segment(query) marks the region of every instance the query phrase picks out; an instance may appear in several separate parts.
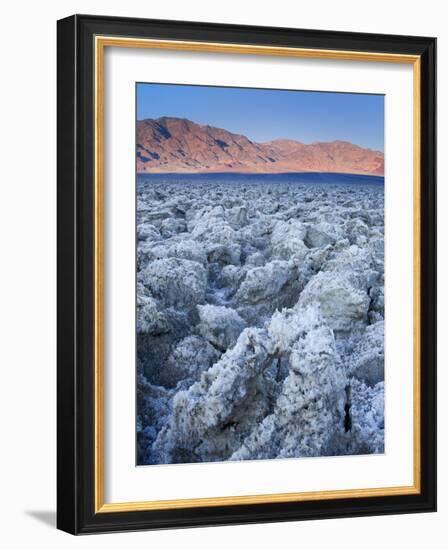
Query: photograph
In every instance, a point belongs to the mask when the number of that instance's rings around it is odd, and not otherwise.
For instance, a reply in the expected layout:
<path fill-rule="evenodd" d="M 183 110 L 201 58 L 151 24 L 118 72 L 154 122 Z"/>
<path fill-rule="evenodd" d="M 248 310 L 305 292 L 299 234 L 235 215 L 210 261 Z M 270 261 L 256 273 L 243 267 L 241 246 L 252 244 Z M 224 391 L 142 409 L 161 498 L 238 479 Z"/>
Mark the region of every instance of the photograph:
<path fill-rule="evenodd" d="M 235 461 L 380 455 L 385 453 L 384 282 L 384 189 L 389 183 L 385 177 L 384 94 L 190 85 L 137 82 L 135 86 L 136 246 L 136 465 L 143 466 Z"/>

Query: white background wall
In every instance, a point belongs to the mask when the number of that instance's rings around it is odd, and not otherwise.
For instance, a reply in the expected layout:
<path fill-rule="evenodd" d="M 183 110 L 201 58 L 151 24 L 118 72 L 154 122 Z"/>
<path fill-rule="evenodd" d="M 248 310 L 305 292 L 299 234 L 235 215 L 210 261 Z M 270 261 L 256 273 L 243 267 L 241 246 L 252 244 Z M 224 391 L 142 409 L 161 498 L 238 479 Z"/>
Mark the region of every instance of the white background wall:
<path fill-rule="evenodd" d="M 125 545 L 171 548 L 259 548 L 286 547 L 359 549 L 363 550 L 400 547 L 413 550 L 425 546 L 433 549 L 446 548 L 448 513 L 448 438 L 448 403 L 443 394 L 448 385 L 447 354 L 444 343 L 448 326 L 444 313 L 448 308 L 448 298 L 444 283 L 448 276 L 448 261 L 444 236 L 448 234 L 448 172 L 444 153 L 447 149 L 448 39 L 443 2 L 439 0 L 413 1 L 377 0 L 373 3 L 354 0 L 299 2 L 290 0 L 254 1 L 167 0 L 163 2 L 104 0 L 49 2 L 11 0 L 2 7 L 0 110 L 1 153 L 0 176 L 0 541 L 5 549 L 36 546 L 50 550 L 54 548 L 121 548 Z M 439 247 L 439 465 L 439 513 L 428 514 L 155 532 L 95 536 L 75 538 L 55 530 L 55 336 L 56 332 L 55 269 L 56 233 L 55 229 L 56 71 L 56 20 L 74 13 L 83 13 L 356 31 L 435 36 L 439 38 Z"/>

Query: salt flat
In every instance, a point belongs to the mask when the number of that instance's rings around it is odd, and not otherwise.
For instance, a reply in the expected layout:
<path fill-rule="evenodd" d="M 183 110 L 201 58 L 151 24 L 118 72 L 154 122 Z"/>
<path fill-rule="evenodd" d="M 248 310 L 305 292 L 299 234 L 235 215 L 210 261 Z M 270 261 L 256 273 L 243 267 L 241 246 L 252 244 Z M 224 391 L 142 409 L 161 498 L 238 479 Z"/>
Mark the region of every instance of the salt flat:
<path fill-rule="evenodd" d="M 327 174 L 243 175 L 236 174 L 184 176 L 178 174 L 137 177 L 137 422 L 138 464 L 150 464 L 383 453 L 384 443 L 384 189 L 381 178 Z"/>

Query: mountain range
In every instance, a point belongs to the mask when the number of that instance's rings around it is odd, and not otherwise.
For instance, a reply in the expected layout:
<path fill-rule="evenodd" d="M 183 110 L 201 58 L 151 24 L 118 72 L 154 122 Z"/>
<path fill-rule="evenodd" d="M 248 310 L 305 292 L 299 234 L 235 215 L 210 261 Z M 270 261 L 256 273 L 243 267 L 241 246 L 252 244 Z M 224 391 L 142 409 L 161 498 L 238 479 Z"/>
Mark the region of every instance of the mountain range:
<path fill-rule="evenodd" d="M 332 172 L 371 175 L 384 175 L 384 153 L 363 147 L 345 141 L 317 142 L 308 145 L 291 139 L 277 139 L 267 142 L 257 143 L 242 135 L 208 125 L 201 125 L 186 119 L 170 117 L 163 117 L 156 119 L 137 120 L 136 137 L 137 144 L 136 161 L 138 173 L 182 173 L 231 172 L 262 173 L 303 172 Z"/>

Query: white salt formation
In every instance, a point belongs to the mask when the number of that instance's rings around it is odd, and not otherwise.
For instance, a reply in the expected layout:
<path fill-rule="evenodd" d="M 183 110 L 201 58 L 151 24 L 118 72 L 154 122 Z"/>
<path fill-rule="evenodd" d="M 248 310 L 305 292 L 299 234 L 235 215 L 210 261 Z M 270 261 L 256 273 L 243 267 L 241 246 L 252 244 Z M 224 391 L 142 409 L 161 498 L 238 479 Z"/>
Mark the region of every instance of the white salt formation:
<path fill-rule="evenodd" d="M 384 453 L 384 197 L 382 185 L 360 184 L 310 184 L 294 182 L 294 178 L 207 177 L 183 179 L 162 176 L 138 181 L 137 220 L 137 359 L 138 372 L 137 403 L 138 464 L 153 464 Z"/>

